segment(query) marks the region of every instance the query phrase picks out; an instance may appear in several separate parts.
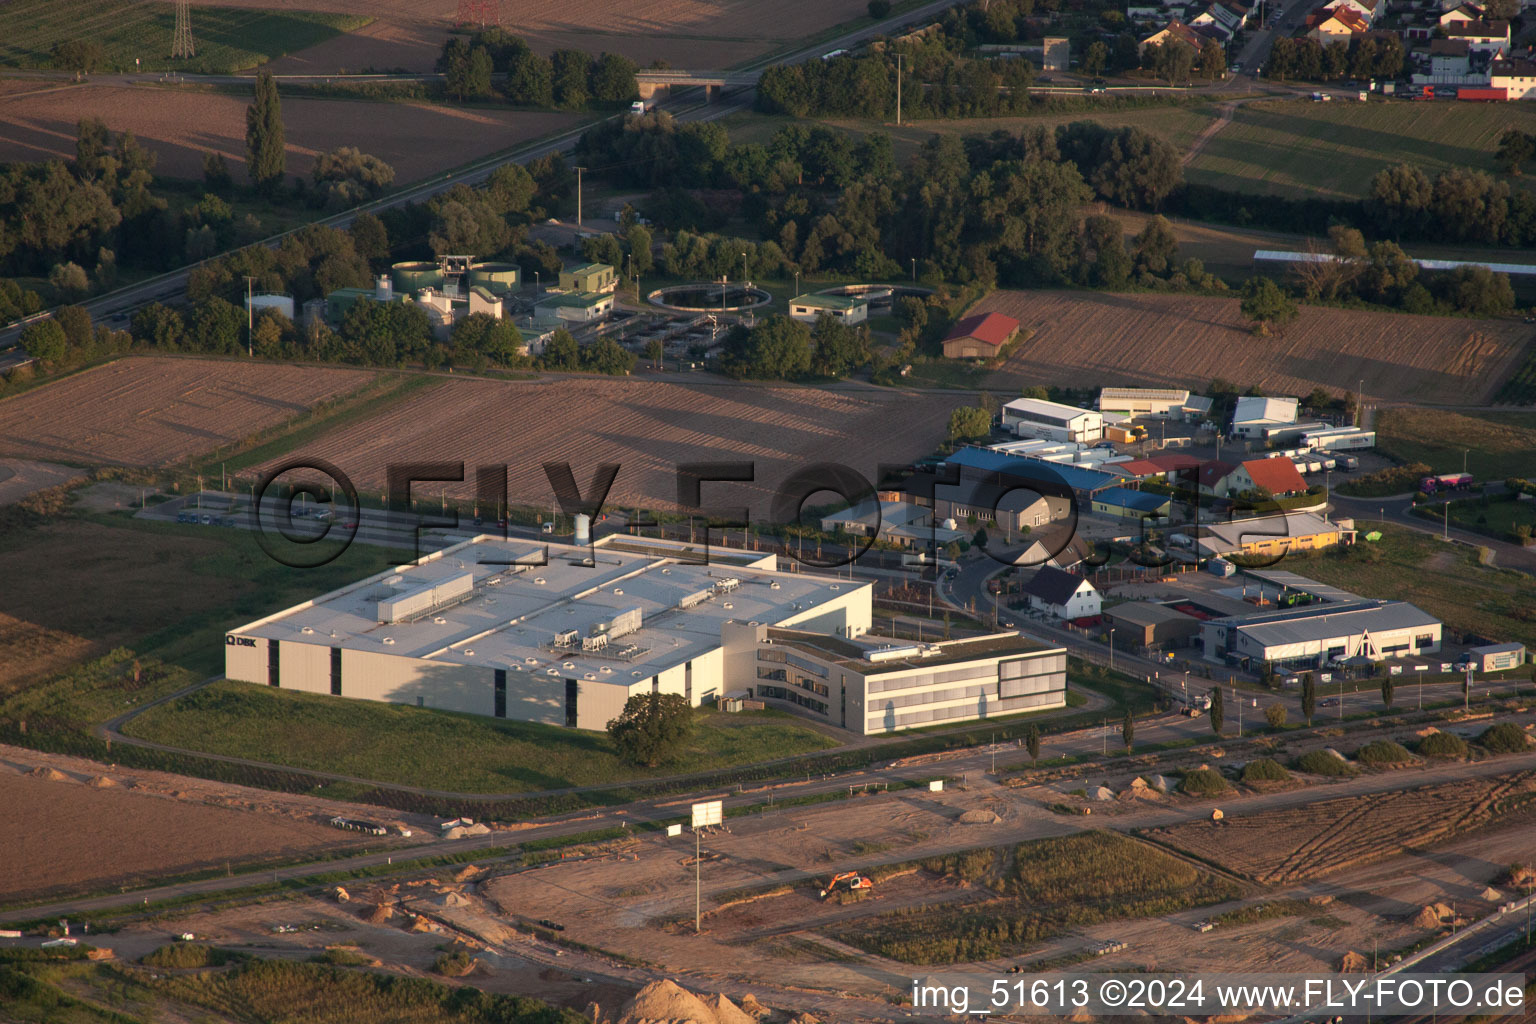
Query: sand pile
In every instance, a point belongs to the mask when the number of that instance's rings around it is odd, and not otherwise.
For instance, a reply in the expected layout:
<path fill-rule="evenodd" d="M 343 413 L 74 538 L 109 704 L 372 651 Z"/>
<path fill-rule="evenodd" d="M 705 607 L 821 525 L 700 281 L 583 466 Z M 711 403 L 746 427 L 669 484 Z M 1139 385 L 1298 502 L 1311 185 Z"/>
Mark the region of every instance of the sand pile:
<path fill-rule="evenodd" d="M 1113 800 L 1115 796 L 1114 792 L 1107 787 L 1101 786 L 1090 791 L 1089 795 L 1093 799 L 1101 801 L 1106 801 Z"/>
<path fill-rule="evenodd" d="M 40 766 L 27 773 L 29 776 L 50 781 L 71 781 L 69 776 L 53 768 Z"/>
<path fill-rule="evenodd" d="M 1502 902 L 1504 898 L 1503 894 L 1491 886 L 1484 889 L 1480 896 L 1484 900 L 1495 903 Z"/>
<path fill-rule="evenodd" d="M 959 816 L 958 822 L 964 824 L 995 824 L 1001 821 L 1000 816 L 993 811 L 982 809 L 973 809 L 966 811 Z"/>
<path fill-rule="evenodd" d="M 455 891 L 449 891 L 444 896 L 442 902 L 445 907 L 459 907 L 468 906 L 471 902 L 465 894 Z"/>
<path fill-rule="evenodd" d="M 1327 747 L 1322 751 L 1342 762 L 1347 762 L 1347 758 L 1335 748 Z"/>
<path fill-rule="evenodd" d="M 772 1011 L 757 1000 L 754 994 L 748 993 L 739 1003 L 740 1010 L 750 1016 L 759 1019 L 770 1015 Z"/>
<path fill-rule="evenodd" d="M 417 915 L 408 929 L 412 932 L 423 933 L 433 930 L 431 924 L 427 918 Z"/>
<path fill-rule="evenodd" d="M 1429 929 L 1441 927 L 1445 919 L 1451 915 L 1452 911 L 1446 904 L 1437 902 L 1426 906 L 1414 917 L 1413 922 L 1414 927 Z"/>
<path fill-rule="evenodd" d="M 446 840 L 452 840 L 488 834 L 491 830 L 486 825 L 479 823 L 468 826 L 456 826 L 446 831 L 442 838 Z"/>
<path fill-rule="evenodd" d="M 95 788 L 110 788 L 119 785 L 112 779 L 103 775 L 98 775 L 93 777 L 88 781 L 88 785 Z"/>
<path fill-rule="evenodd" d="M 616 1024 L 718 1024 L 718 1019 L 714 1011 L 700 999 L 668 979 L 661 979 L 644 986 L 626 1006 Z"/>
<path fill-rule="evenodd" d="M 453 878 L 455 882 L 462 883 L 478 877 L 483 870 L 473 865 L 467 865 L 454 874 Z"/>
<path fill-rule="evenodd" d="M 755 1024 L 755 1018 L 747 1014 L 729 999 L 722 994 L 717 993 L 703 997 L 702 1001 L 715 1015 L 715 1020 L 720 1024 Z"/>
<path fill-rule="evenodd" d="M 1224 812 L 1218 808 L 1213 808 L 1211 815 L 1211 820 L 1216 821 L 1220 821 L 1224 819 Z"/>
<path fill-rule="evenodd" d="M 372 910 L 367 915 L 366 919 L 369 923 L 376 924 L 383 924 L 388 922 L 393 915 L 392 909 L 389 905 L 380 903 L 374 906 Z"/>
<path fill-rule="evenodd" d="M 1169 789 L 1169 783 L 1167 779 L 1160 775 L 1154 775 L 1150 781 L 1151 787 L 1159 792 L 1166 793 Z"/>
<path fill-rule="evenodd" d="M 1350 951 L 1345 953 L 1341 959 L 1339 969 L 1341 973 L 1363 972 L 1368 969 L 1369 962 L 1363 955 Z"/>

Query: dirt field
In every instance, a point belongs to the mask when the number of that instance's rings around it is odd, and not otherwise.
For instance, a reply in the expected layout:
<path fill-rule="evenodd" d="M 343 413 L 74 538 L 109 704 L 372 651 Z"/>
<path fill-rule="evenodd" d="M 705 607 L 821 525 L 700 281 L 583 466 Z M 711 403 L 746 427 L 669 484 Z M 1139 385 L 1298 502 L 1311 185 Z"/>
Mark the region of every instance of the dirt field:
<path fill-rule="evenodd" d="M 98 646 L 84 637 L 0 612 L 0 697 L 32 680 L 48 676 L 85 657 Z"/>
<path fill-rule="evenodd" d="M 756 482 L 704 485 L 704 504 L 752 506 L 754 518 L 766 518 L 773 488 L 792 471 L 823 460 L 842 462 L 874 479 L 877 463 L 897 463 L 924 454 L 943 439 L 955 397 L 854 389 L 825 390 L 710 381 L 679 383 L 572 377 L 524 383 L 469 380 L 445 382 L 370 418 L 340 428 L 300 448 L 299 454 L 327 459 L 349 474 L 360 490 L 381 494 L 390 463 L 464 460 L 467 482 L 424 485 L 423 489 L 464 498 L 473 497 L 475 465 L 507 464 L 511 502 L 547 506 L 554 496 L 541 465 L 547 461 L 569 461 L 584 491 L 597 464 L 617 461 L 621 468 L 608 499 L 610 505 L 640 504 L 653 509 L 677 508 L 676 465 L 692 461 L 752 461 L 756 467 Z"/>
<path fill-rule="evenodd" d="M 1306 394 L 1316 385 L 1335 391 L 1354 390 L 1362 377 L 1366 399 L 1446 404 L 1486 402 L 1505 380 L 1534 331 L 1515 320 L 1482 320 L 1304 307 L 1296 320 L 1268 338 L 1252 336 L 1240 316 L 1236 299 L 1164 295 L 999 291 L 983 299 L 976 309 L 1011 314 L 1036 333 L 988 380 L 991 385 L 1011 388 L 1042 384 L 1202 388 L 1218 376 L 1244 388 L 1258 384 L 1269 394 Z"/>
<path fill-rule="evenodd" d="M 12 459 L 0 459 L 0 505 L 12 504 L 36 492 L 83 478 L 83 474 L 73 468 L 49 463 Z"/>
<path fill-rule="evenodd" d="M 0 454 L 91 464 L 164 466 L 242 439 L 298 416 L 317 404 L 358 389 L 374 377 L 367 371 L 202 360 L 150 358 L 122 359 L 0 403 Z"/>
<path fill-rule="evenodd" d="M 73 158 L 77 120 L 88 115 L 102 119 L 113 132 L 130 130 L 159 157 L 157 174 L 200 179 L 205 153 L 220 152 L 238 177 L 245 163 L 245 111 L 251 100 L 243 95 L 143 86 L 83 86 L 45 90 L 7 97 L 0 104 L 0 162 Z M 282 99 L 288 174 L 309 176 L 317 154 L 348 144 L 381 158 L 395 169 L 397 184 L 404 184 L 575 123 L 577 115 L 478 108 L 440 107 L 422 103 L 393 103 L 290 97 Z"/>
<path fill-rule="evenodd" d="M 178 796 L 184 781 L 170 775 L 154 782 L 141 773 L 137 781 L 88 762 L 77 762 L 67 771 L 40 766 L 41 754 L 0 747 L 0 796 L 14 822 L 47 823 L 46 827 L 18 827 L 7 830 L 7 855 L 0 859 L 0 890 L 9 900 L 107 886 L 136 884 L 160 876 L 272 859 L 335 848 L 365 848 L 367 839 L 325 826 L 318 800 L 309 813 L 258 813 L 236 799 L 218 807 Z M 105 777 L 111 784 L 91 783 Z M 276 798 L 264 793 L 269 806 Z"/>
<path fill-rule="evenodd" d="M 1229 817 L 1220 822 L 1198 821 L 1152 831 L 1149 837 L 1266 883 L 1287 883 L 1326 876 L 1350 866 L 1377 860 L 1410 848 L 1425 846 L 1489 821 L 1497 815 L 1500 801 L 1536 790 L 1536 773 L 1525 771 L 1500 777 L 1451 783 L 1425 788 L 1325 801 L 1248 817 Z"/>
<path fill-rule="evenodd" d="M 562 47 L 619 53 L 645 65 L 658 58 L 668 60 L 672 66 L 703 69 L 727 67 L 779 48 L 865 14 L 867 5 L 859 0 L 783 0 L 768 7 L 745 0 L 644 0 L 624 5 L 615 0 L 593 0 L 575 5 L 559 0 L 528 0 L 515 4 L 501 3 L 502 24 L 543 54 Z M 331 40 L 273 64 L 274 70 L 284 73 L 319 73 L 366 67 L 430 71 L 458 7 L 452 0 L 424 6 L 404 0 L 358 0 L 348 11 L 378 19 L 364 31 Z M 255 6 L 275 10 L 335 9 L 335 0 L 211 0 L 215 6 Z"/>

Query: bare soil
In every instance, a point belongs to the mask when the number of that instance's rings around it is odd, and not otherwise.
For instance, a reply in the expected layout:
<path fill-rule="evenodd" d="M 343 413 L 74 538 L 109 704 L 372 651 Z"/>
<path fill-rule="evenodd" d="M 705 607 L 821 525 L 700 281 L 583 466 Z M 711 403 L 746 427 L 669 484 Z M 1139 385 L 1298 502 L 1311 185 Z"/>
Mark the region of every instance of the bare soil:
<path fill-rule="evenodd" d="M 14 459 L 0 459 L 0 505 L 14 504 L 31 494 L 83 478 L 84 474 L 71 467 L 51 463 Z"/>
<path fill-rule="evenodd" d="M 530 382 L 455 380 L 427 389 L 376 415 L 341 427 L 302 447 L 298 454 L 326 459 L 348 474 L 362 491 L 382 493 L 388 464 L 419 462 L 466 462 L 466 482 L 429 485 L 453 498 L 474 497 L 474 466 L 507 464 L 511 502 L 547 505 L 554 496 L 541 464 L 568 460 L 584 493 L 598 463 L 621 464 L 608 504 L 677 509 L 677 465 L 702 461 L 749 461 L 755 465 L 755 482 L 704 484 L 705 505 L 751 506 L 755 518 L 765 518 L 775 488 L 792 472 L 822 460 L 844 463 L 874 482 L 878 463 L 900 463 L 929 452 L 944 436 L 955 397 L 868 389 L 818 389 L 715 381 L 681 383 L 573 377 Z"/>
<path fill-rule="evenodd" d="M 1397 791 L 1323 801 L 1253 816 L 1232 816 L 1220 821 L 1194 821 L 1152 831 L 1149 837 L 1266 883 L 1288 883 L 1323 877 L 1353 865 L 1374 861 L 1403 850 L 1425 846 L 1493 819 L 1502 801 L 1536 791 L 1536 773 L 1527 771 L 1491 778 L 1466 780 L 1408 791 Z"/>
<path fill-rule="evenodd" d="M 163 466 L 248 437 L 296 417 L 321 402 L 356 390 L 374 377 L 368 371 L 217 361 L 147 357 L 123 359 L 67 378 L 0 403 L 0 452 L 31 458 L 53 458 L 84 464 Z"/>
<path fill-rule="evenodd" d="M 340 848 L 364 848 L 363 839 L 324 825 L 318 813 L 303 817 L 249 811 L 235 806 L 213 806 L 184 799 L 168 799 L 132 785 L 94 786 L 87 782 L 100 774 L 117 781 L 113 772 L 93 764 L 90 774 L 65 772 L 59 781 L 17 772 L 12 756 L 0 761 L 0 795 L 14 826 L 8 830 L 7 855 L 0 859 L 0 892 L 10 899 L 145 882 L 156 877 Z"/>
<path fill-rule="evenodd" d="M 1305 395 L 1317 385 L 1334 392 L 1354 389 L 1362 378 L 1367 399 L 1444 404 L 1486 402 L 1508 376 L 1536 331 L 1514 319 L 1480 320 L 1303 306 L 1297 319 L 1267 336 L 1253 336 L 1238 311 L 1238 300 L 1195 296 L 1035 291 L 998 291 L 983 299 L 977 310 L 1002 312 L 1019 319 L 1034 334 L 988 379 L 991 385 L 1012 388 L 1041 384 L 1203 388 L 1214 378 L 1221 377 L 1243 388 L 1258 384 L 1268 393 Z"/>
<path fill-rule="evenodd" d="M 237 177 L 244 174 L 246 96 L 185 88 L 112 85 L 91 85 L 8 96 L 0 106 L 0 161 L 32 161 L 73 158 L 78 119 L 88 116 L 99 118 L 114 132 L 131 131 L 158 156 L 157 173 L 180 178 L 201 178 L 204 157 L 209 151 L 222 154 Z M 288 175 L 309 176 L 317 154 L 348 144 L 380 158 L 396 170 L 396 184 L 405 184 L 576 123 L 577 115 L 492 108 L 287 96 L 282 101 Z M 345 34 L 326 47 L 353 40 Z"/>

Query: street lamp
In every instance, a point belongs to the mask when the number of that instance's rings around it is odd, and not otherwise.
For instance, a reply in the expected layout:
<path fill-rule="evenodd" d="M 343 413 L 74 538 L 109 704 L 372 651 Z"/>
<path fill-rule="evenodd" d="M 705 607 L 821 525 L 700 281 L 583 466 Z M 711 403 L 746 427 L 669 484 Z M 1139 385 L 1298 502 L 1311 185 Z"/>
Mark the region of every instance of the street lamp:
<path fill-rule="evenodd" d="M 1464 449 L 1463 470 L 1464 475 L 1467 471 L 1468 461 L 1468 456 L 1471 449 Z"/>
<path fill-rule="evenodd" d="M 1110 627 L 1108 631 L 1109 657 L 1109 668 L 1111 672 L 1114 669 L 1113 660 L 1114 647 L 1113 642 L 1113 636 L 1115 631 L 1115 627 Z"/>
<path fill-rule="evenodd" d="M 916 261 L 915 257 L 911 258 L 912 278 L 913 283 L 917 282 L 916 281 Z"/>

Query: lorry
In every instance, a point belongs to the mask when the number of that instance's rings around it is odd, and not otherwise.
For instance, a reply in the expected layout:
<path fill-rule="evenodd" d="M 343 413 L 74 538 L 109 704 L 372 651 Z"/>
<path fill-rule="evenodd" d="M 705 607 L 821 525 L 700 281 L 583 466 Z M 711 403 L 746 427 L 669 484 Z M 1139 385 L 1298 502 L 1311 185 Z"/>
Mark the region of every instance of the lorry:
<path fill-rule="evenodd" d="M 651 111 L 656 106 L 654 98 L 646 98 L 633 101 L 630 106 L 630 114 L 638 116 L 642 116 Z"/>
<path fill-rule="evenodd" d="M 1445 492 L 1468 490 L 1474 478 L 1471 473 L 1454 473 L 1422 477 L 1419 484 L 1419 490 L 1427 494 L 1435 494 Z"/>

